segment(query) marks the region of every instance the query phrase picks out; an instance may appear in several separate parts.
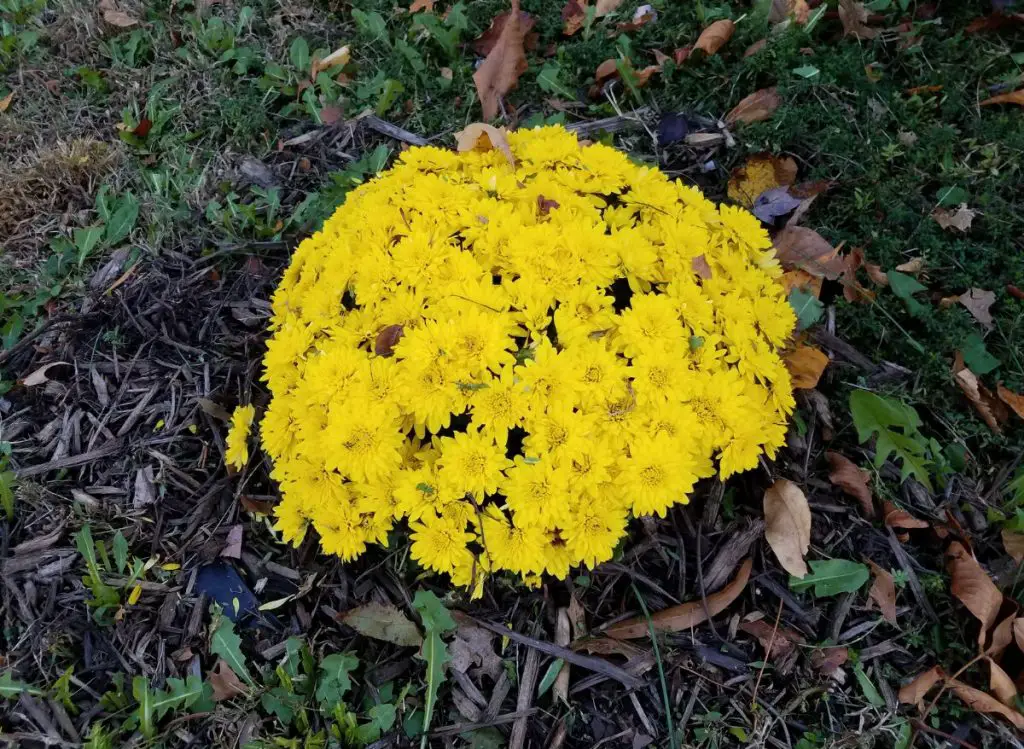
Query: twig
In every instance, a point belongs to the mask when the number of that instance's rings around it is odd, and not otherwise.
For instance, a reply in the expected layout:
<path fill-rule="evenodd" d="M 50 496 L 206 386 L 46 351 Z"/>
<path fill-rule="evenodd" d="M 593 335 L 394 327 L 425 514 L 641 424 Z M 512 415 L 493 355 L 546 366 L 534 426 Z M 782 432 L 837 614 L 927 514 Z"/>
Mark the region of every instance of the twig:
<path fill-rule="evenodd" d="M 4 364 L 18 353 L 29 345 L 33 341 L 52 328 L 76 322 L 81 322 L 91 316 L 80 316 L 66 316 L 51 318 L 35 329 L 25 335 L 19 340 L 9 349 L 5 351 L 0 351 L 0 365 Z"/>
<path fill-rule="evenodd" d="M 528 710 L 531 704 L 534 690 L 539 673 L 540 659 L 540 651 L 531 647 L 527 654 L 517 699 L 517 712 L 522 713 Z M 509 742 L 510 749 L 523 749 L 525 742 L 528 725 L 528 715 L 523 715 L 514 722 Z"/>
<path fill-rule="evenodd" d="M 592 121 L 572 123 L 564 126 L 568 130 L 574 132 L 579 136 L 586 137 L 601 131 L 612 133 L 633 127 L 643 126 L 642 118 L 650 114 L 650 109 L 645 107 L 634 111 L 632 115 L 619 115 Z"/>
<path fill-rule="evenodd" d="M 634 583 L 630 584 L 639 603 L 647 623 L 656 663 L 663 698 L 666 725 L 671 749 L 676 749 L 677 745 L 675 732 L 673 728 L 672 709 L 662 660 L 658 642 L 651 617 L 645 601 Z"/>
<path fill-rule="evenodd" d="M 895 536 L 891 528 L 887 528 L 887 540 L 902 569 L 907 573 L 908 583 L 914 596 L 926 613 L 933 621 L 938 622 L 938 617 L 930 603 L 919 579 L 911 564 L 909 556 Z"/>
<path fill-rule="evenodd" d="M 445 726 L 432 730 L 429 735 L 432 737 L 440 737 L 458 734 L 482 728 L 509 723 L 523 718 L 527 718 L 537 712 L 537 708 L 531 708 L 523 712 L 519 711 L 498 716 L 490 720 L 474 723 L 462 723 Z"/>
<path fill-rule="evenodd" d="M 14 471 L 16 478 L 24 478 L 44 474 L 50 471 L 74 467 L 90 463 L 97 459 L 107 457 L 120 451 L 124 446 L 124 440 L 119 439 L 109 441 L 97 449 L 71 456 L 64 457 L 41 464 L 20 469 Z"/>
<path fill-rule="evenodd" d="M 977 749 L 976 746 L 955 736 L 942 731 L 927 725 L 921 720 L 916 718 L 911 720 L 913 727 L 917 730 L 932 734 L 940 737 L 947 741 L 957 744 L 965 749 Z"/>
<path fill-rule="evenodd" d="M 362 124 L 379 133 L 414 146 L 427 146 L 429 141 L 398 126 L 383 120 L 368 110 L 354 118 L 352 124 Z"/>
<path fill-rule="evenodd" d="M 516 632 L 504 626 L 478 619 L 474 619 L 476 624 L 490 631 L 549 655 L 560 658 L 567 662 L 585 669 L 596 672 L 618 681 L 628 688 L 633 689 L 641 686 L 642 681 L 621 668 L 602 659 L 577 653 L 569 649 Z"/>
<path fill-rule="evenodd" d="M 752 696 L 752 704 L 756 703 L 758 693 L 764 670 L 771 655 L 782 612 L 783 603 L 780 599 L 776 617 L 768 644 L 765 650 L 765 656 L 759 669 Z"/>
<path fill-rule="evenodd" d="M 811 336 L 816 342 L 840 355 L 844 359 L 863 370 L 870 372 L 876 370 L 876 365 L 872 360 L 848 343 L 820 327 L 811 330 Z"/>

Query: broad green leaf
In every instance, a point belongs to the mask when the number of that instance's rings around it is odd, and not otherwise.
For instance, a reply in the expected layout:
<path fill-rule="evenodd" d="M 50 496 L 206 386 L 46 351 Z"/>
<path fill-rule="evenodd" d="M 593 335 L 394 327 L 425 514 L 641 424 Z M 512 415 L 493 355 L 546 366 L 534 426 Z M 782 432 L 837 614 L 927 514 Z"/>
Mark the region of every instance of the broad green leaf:
<path fill-rule="evenodd" d="M 506 749 L 508 742 L 506 738 L 497 728 L 491 726 L 466 732 L 459 734 L 460 738 L 467 742 L 470 749 Z"/>
<path fill-rule="evenodd" d="M 427 590 L 418 590 L 413 599 L 413 606 L 420 615 L 424 627 L 428 632 L 433 631 L 443 634 L 456 628 L 456 624 L 450 613 L 439 598 L 432 592 Z"/>
<path fill-rule="evenodd" d="M 564 665 L 564 661 L 560 658 L 556 658 L 549 666 L 538 687 L 537 697 L 540 698 L 550 689 Z"/>
<path fill-rule="evenodd" d="M 854 667 L 855 676 L 864 695 L 870 704 L 876 707 L 882 707 L 886 705 L 885 701 L 871 680 L 864 671 L 862 666 L 858 663 Z"/>
<path fill-rule="evenodd" d="M 790 589 L 797 592 L 805 591 L 813 587 L 815 596 L 832 596 L 858 590 L 868 580 L 870 573 L 866 565 L 848 560 L 834 559 L 830 560 L 813 560 L 809 562 L 811 571 L 802 579 L 791 576 L 789 582 Z"/>
<path fill-rule="evenodd" d="M 807 79 L 815 78 L 820 74 L 820 70 L 816 67 L 810 65 L 806 65 L 793 69 L 793 73 Z"/>
<path fill-rule="evenodd" d="M 850 394 L 850 409 L 858 435 L 858 439 L 862 444 L 877 434 L 875 465 L 880 467 L 892 454 L 902 462 L 901 472 L 903 480 L 912 475 L 925 486 L 932 489 L 928 469 L 930 462 L 926 456 L 926 442 L 917 430 L 922 421 L 914 408 L 897 400 L 880 396 L 866 391 L 857 390 Z"/>
<path fill-rule="evenodd" d="M 913 297 L 913 294 L 926 290 L 926 286 L 921 285 L 913 276 L 893 270 L 886 273 L 890 287 L 894 294 L 902 300 L 910 313 L 917 317 L 924 316 L 928 310 L 923 304 Z"/>
<path fill-rule="evenodd" d="M 261 705 L 265 711 L 276 716 L 283 726 L 288 727 L 294 718 L 296 712 L 301 706 L 301 699 L 282 687 L 275 687 L 261 695 Z"/>
<path fill-rule="evenodd" d="M 812 326 L 822 318 L 824 309 L 823 305 L 814 295 L 803 289 L 795 288 L 790 293 L 788 300 L 797 317 L 799 330 L 803 330 Z"/>
<path fill-rule="evenodd" d="M 320 665 L 320 675 L 316 692 L 316 698 L 326 709 L 330 709 L 343 701 L 344 697 L 351 687 L 351 680 L 349 674 L 359 666 L 359 661 L 357 657 L 348 653 L 337 653 L 322 658 Z"/>
<path fill-rule="evenodd" d="M 383 733 L 389 731 L 396 721 L 396 710 L 394 705 L 384 703 L 376 705 L 369 710 L 370 722 L 359 726 L 357 730 L 360 741 L 364 743 L 369 743 L 379 740 Z"/>
<path fill-rule="evenodd" d="M 116 206 L 105 227 L 104 240 L 106 244 L 112 246 L 117 244 L 126 238 L 134 227 L 139 216 L 139 203 L 131 192 L 127 192 L 117 201 Z"/>
<path fill-rule="evenodd" d="M 199 675 L 188 675 L 185 679 L 170 677 L 166 680 L 167 690 L 155 693 L 152 706 L 158 720 L 164 716 L 169 710 L 184 709 L 190 707 L 202 697 L 203 691 L 203 683 Z"/>
<path fill-rule="evenodd" d="M 940 188 L 937 194 L 937 201 L 940 207 L 953 207 L 968 201 L 969 195 L 967 191 L 962 188 L 957 186 Z"/>
<path fill-rule="evenodd" d="M 17 699 L 22 693 L 26 693 L 38 696 L 44 694 L 41 690 L 34 688 L 27 684 L 19 680 L 14 679 L 11 670 L 5 670 L 0 673 L 0 697 L 8 699 Z"/>
<path fill-rule="evenodd" d="M 212 633 L 210 645 L 211 654 L 217 655 L 225 660 L 232 671 L 251 686 L 253 681 L 247 668 L 245 658 L 241 651 L 241 639 L 234 630 L 234 624 L 227 616 L 219 615 Z"/>
<path fill-rule="evenodd" d="M 553 62 L 549 62 L 542 67 L 537 76 L 537 84 L 543 91 L 563 97 L 569 100 L 576 100 L 576 95 L 565 86 L 559 78 L 561 70 L 558 64 Z"/>
<path fill-rule="evenodd" d="M 138 706 L 134 714 L 138 717 L 139 728 L 145 737 L 152 737 L 155 733 L 155 720 L 153 710 L 153 694 L 149 688 L 149 681 L 147 677 L 141 676 L 135 676 L 132 682 L 132 693 Z"/>
<path fill-rule="evenodd" d="M 124 575 L 127 568 L 128 556 L 129 550 L 127 540 L 119 529 L 114 536 L 112 544 L 115 563 L 118 573 Z"/>
<path fill-rule="evenodd" d="M 904 719 L 901 723 L 894 746 L 894 749 L 909 749 L 911 737 L 912 737 L 912 730 L 910 722 Z"/>
<path fill-rule="evenodd" d="M 16 483 L 15 475 L 13 471 L 5 470 L 0 472 L 0 505 L 9 521 L 13 521 L 14 517 L 15 501 L 15 494 L 14 490 Z"/>
<path fill-rule="evenodd" d="M 89 576 L 97 586 L 102 586 L 102 581 L 100 575 L 100 570 L 96 554 L 96 548 L 91 533 L 91 529 L 89 525 L 84 525 L 74 537 L 77 549 L 86 563 Z"/>
<path fill-rule="evenodd" d="M 1002 362 L 991 354 L 987 349 L 983 339 L 976 333 L 971 333 L 963 343 L 961 350 L 964 362 L 973 373 L 980 376 L 989 373 L 998 367 Z"/>
<path fill-rule="evenodd" d="M 294 40 L 291 45 L 289 51 L 289 59 L 293 67 L 304 77 L 310 69 L 310 55 L 308 43 L 304 38 L 300 37 Z"/>
<path fill-rule="evenodd" d="M 80 268 L 89 255 L 99 242 L 103 235 L 105 227 L 101 225 L 96 225 L 82 228 L 76 228 L 74 232 L 74 244 L 77 251 L 77 261 Z"/>

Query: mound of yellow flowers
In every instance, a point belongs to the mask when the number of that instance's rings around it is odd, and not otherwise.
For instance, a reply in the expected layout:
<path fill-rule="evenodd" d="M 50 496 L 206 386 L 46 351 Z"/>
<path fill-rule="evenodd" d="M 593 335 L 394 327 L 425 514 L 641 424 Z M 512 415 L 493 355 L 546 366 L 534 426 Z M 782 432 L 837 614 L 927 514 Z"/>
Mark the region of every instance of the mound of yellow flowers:
<path fill-rule="evenodd" d="M 384 544 L 395 522 L 406 519 L 411 530 L 411 556 L 421 564 L 477 591 L 486 574 L 503 569 L 534 583 L 542 573 L 563 577 L 573 565 L 595 566 L 611 557 L 632 516 L 663 514 L 675 503 L 685 503 L 697 479 L 749 469 L 783 445 L 786 417 L 794 406 L 790 378 L 778 353 L 795 327 L 767 232 L 747 211 L 708 202 L 700 193 L 603 145 L 584 145 L 560 126 L 509 133 L 509 149 L 457 153 L 432 147 L 411 149 L 388 171 L 352 192 L 322 230 L 301 243 L 273 299 L 273 321 L 264 368 L 272 399 L 259 427 L 281 489 L 276 528 L 295 544 L 312 524 L 325 551 L 352 560 L 371 543 Z M 229 458 L 241 466 L 252 413 L 239 412 L 229 438 Z"/>

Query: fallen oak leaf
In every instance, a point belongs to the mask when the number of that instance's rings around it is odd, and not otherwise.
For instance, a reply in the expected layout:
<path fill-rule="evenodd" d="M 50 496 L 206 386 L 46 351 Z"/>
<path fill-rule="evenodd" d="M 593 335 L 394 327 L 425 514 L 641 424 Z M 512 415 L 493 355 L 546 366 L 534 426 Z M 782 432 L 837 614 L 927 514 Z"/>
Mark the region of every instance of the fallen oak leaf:
<path fill-rule="evenodd" d="M 917 676 L 899 690 L 898 695 L 899 702 L 905 704 L 915 704 L 922 713 L 924 710 L 924 698 L 936 685 L 945 680 L 946 676 L 942 668 L 937 665 Z"/>
<path fill-rule="evenodd" d="M 1013 680 L 1009 676 L 992 658 L 986 657 L 990 667 L 990 690 L 1002 704 L 1012 708 L 1014 706 L 1017 694 L 1017 690 Z"/>
<path fill-rule="evenodd" d="M 1008 707 L 991 695 L 954 679 L 950 679 L 947 686 L 969 708 L 980 713 L 1000 715 L 1008 720 L 1019 730 L 1024 730 L 1024 715 Z"/>
<path fill-rule="evenodd" d="M 844 36 L 848 35 L 861 39 L 871 39 L 877 35 L 878 31 L 867 26 L 868 12 L 863 3 L 856 0 L 839 0 L 838 12 L 844 31 Z"/>
<path fill-rule="evenodd" d="M 1024 396 L 1018 394 L 1006 388 L 1000 383 L 997 387 L 997 397 L 1005 404 L 1020 418 L 1024 421 Z"/>
<path fill-rule="evenodd" d="M 500 150 L 505 156 L 511 166 L 515 167 L 515 160 L 507 138 L 507 131 L 503 128 L 497 128 L 485 123 L 472 123 L 455 134 L 458 152 Z"/>
<path fill-rule="evenodd" d="M 769 660 L 776 658 L 784 658 L 795 650 L 798 645 L 806 643 L 806 639 L 797 632 L 782 626 L 775 626 L 764 619 L 753 621 L 741 622 L 739 626 L 740 630 L 755 637 L 761 645 L 765 652 L 764 659 Z"/>
<path fill-rule="evenodd" d="M 994 623 L 1003 599 L 1002 594 L 982 567 L 960 542 L 954 540 L 946 551 L 946 565 L 952 579 L 951 592 L 982 624 L 978 640 L 980 646 L 984 642 L 988 631 Z"/>
<path fill-rule="evenodd" d="M 962 361 L 962 355 L 958 352 L 954 367 L 954 379 L 960 388 L 977 412 L 991 429 L 998 434 L 1002 433 L 1000 423 L 1006 421 L 1008 417 L 1006 406 L 998 399 L 981 383 L 976 374 L 971 371 Z"/>
<path fill-rule="evenodd" d="M 968 232 L 971 228 L 973 220 L 977 213 L 976 211 L 967 207 L 966 203 L 961 203 L 959 207 L 955 209 L 936 208 L 932 211 L 931 216 L 941 228 L 945 230 L 954 229 L 962 233 Z"/>
<path fill-rule="evenodd" d="M 748 557 L 740 567 L 735 578 L 727 585 L 717 592 L 707 595 L 705 599 L 685 603 L 651 614 L 650 621 L 655 631 L 666 632 L 677 632 L 693 628 L 724 611 L 742 592 L 748 583 L 753 561 Z M 617 639 L 632 639 L 647 636 L 650 632 L 647 617 L 638 617 L 613 625 L 604 631 L 605 636 Z"/>
<path fill-rule="evenodd" d="M 456 634 L 449 646 L 452 667 L 461 673 L 466 673 L 470 668 L 475 666 L 478 672 L 494 679 L 498 678 L 503 669 L 503 662 L 494 649 L 494 633 L 477 625 L 474 619 L 461 612 L 451 611 L 457 626 Z"/>
<path fill-rule="evenodd" d="M 799 226 L 786 226 L 775 237 L 773 242 L 778 260 L 788 269 L 797 268 L 819 277 L 836 280 L 846 272 L 846 266 L 843 260 L 838 254 L 838 250 L 814 230 Z"/>
<path fill-rule="evenodd" d="M 804 557 L 810 545 L 811 513 L 805 494 L 797 485 L 787 479 L 779 479 L 765 491 L 763 498 L 766 540 L 784 569 L 796 578 L 806 577 L 808 570 Z"/>
<path fill-rule="evenodd" d="M 893 575 L 868 558 L 867 562 L 875 578 L 868 596 L 877 604 L 884 619 L 889 623 L 895 625 L 897 621 L 896 602 L 896 590 Z"/>
<path fill-rule="evenodd" d="M 845 493 L 858 501 L 865 516 L 872 519 L 875 515 L 872 492 L 870 488 L 871 474 L 866 470 L 859 467 L 850 460 L 837 452 L 829 451 L 826 456 L 830 466 L 829 480 L 834 485 L 838 487 Z"/>
<path fill-rule="evenodd" d="M 797 389 L 812 389 L 816 387 L 822 374 L 830 361 L 829 356 L 819 349 L 813 346 L 799 344 L 785 352 L 784 363 L 792 378 L 792 386 Z"/>
<path fill-rule="evenodd" d="M 981 106 L 1000 104 L 1014 104 L 1024 106 L 1024 89 L 1018 89 L 1018 90 L 1008 93 L 995 96 L 980 102 Z"/>
<path fill-rule="evenodd" d="M 737 123 L 750 123 L 768 120 L 781 105 L 782 101 L 775 86 L 756 91 L 744 98 L 725 116 L 724 120 L 727 125 L 733 125 Z"/>
<path fill-rule="evenodd" d="M 704 29 L 693 46 L 694 50 L 701 50 L 707 55 L 714 55 L 732 36 L 735 30 L 735 23 L 728 19 L 722 19 L 714 22 Z"/>
<path fill-rule="evenodd" d="M 1024 534 L 1008 530 L 1004 528 L 1001 532 L 1001 537 L 1004 549 L 1010 556 L 1013 560 L 1019 564 L 1024 558 Z"/>
<path fill-rule="evenodd" d="M 500 110 L 499 100 L 518 85 L 518 79 L 528 68 L 524 45 L 525 36 L 533 25 L 533 19 L 520 11 L 519 0 L 512 0 L 512 8 L 505 21 L 494 45 L 474 74 L 473 78 L 481 103 L 484 120 L 493 120 Z"/>
<path fill-rule="evenodd" d="M 883 506 L 883 520 L 885 525 L 890 527 L 904 529 L 925 529 L 930 527 L 930 524 L 926 521 L 915 518 L 907 512 L 890 501 L 886 500 Z"/>
<path fill-rule="evenodd" d="M 996 297 L 994 292 L 977 288 L 971 288 L 958 297 L 958 301 L 968 310 L 975 319 L 988 329 L 993 327 L 994 322 L 989 308 L 995 303 Z"/>
<path fill-rule="evenodd" d="M 209 672 L 208 679 L 212 689 L 212 698 L 214 702 L 230 699 L 246 692 L 246 687 L 222 657 L 216 663 L 214 669 Z"/>
<path fill-rule="evenodd" d="M 336 620 L 367 637 L 405 647 L 420 647 L 423 643 L 423 639 L 415 625 L 394 605 L 371 602 L 337 615 Z"/>

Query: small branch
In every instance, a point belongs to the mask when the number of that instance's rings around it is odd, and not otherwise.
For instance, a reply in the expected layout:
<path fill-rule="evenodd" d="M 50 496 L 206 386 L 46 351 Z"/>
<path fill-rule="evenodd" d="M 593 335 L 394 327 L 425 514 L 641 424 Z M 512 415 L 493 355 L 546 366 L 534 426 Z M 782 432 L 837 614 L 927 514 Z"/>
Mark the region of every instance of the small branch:
<path fill-rule="evenodd" d="M 383 120 L 367 110 L 352 120 L 352 124 L 362 124 L 379 133 L 414 146 L 428 146 L 427 140 L 398 126 Z"/>

